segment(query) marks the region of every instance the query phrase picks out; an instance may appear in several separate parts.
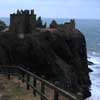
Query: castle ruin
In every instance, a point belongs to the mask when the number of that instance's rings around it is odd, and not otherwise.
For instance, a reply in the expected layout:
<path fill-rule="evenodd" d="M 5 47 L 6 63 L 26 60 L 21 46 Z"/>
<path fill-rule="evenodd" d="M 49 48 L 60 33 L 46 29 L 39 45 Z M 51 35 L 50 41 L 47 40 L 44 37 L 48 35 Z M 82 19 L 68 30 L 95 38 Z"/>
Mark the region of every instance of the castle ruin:
<path fill-rule="evenodd" d="M 21 10 L 20 12 L 18 9 L 16 15 L 15 13 L 11 14 L 10 15 L 10 25 L 9 29 L 10 27 L 10 32 L 17 33 L 26 33 L 24 34 L 29 33 L 31 33 L 36 29 L 40 31 L 43 30 L 44 31 L 48 31 L 52 32 L 52 30 L 55 31 L 55 30 L 59 30 L 67 32 L 75 32 L 75 20 L 70 20 L 70 22 L 67 22 L 63 24 L 55 24 L 51 26 L 53 27 L 49 26 L 48 28 L 43 27 L 43 24 L 42 27 L 38 27 L 40 26 L 37 24 L 41 24 L 36 20 L 36 14 L 34 14 L 34 10 L 23 10 L 25 11 Z M 42 22 L 41 23 L 42 25 Z"/>
<path fill-rule="evenodd" d="M 23 10 L 25 11 L 21 10 L 20 12 L 18 9 L 16 14 L 14 13 L 10 15 L 10 31 L 14 33 L 32 33 L 32 32 L 36 26 L 36 14 L 34 14 L 34 10 L 28 11 L 30 10 Z"/>
<path fill-rule="evenodd" d="M 68 33 L 73 32 L 75 32 L 76 28 L 75 27 L 75 20 L 73 19 L 71 19 L 70 22 L 66 22 L 63 24 L 61 24 L 57 25 L 58 30 L 65 31 L 66 32 L 70 32 Z"/>

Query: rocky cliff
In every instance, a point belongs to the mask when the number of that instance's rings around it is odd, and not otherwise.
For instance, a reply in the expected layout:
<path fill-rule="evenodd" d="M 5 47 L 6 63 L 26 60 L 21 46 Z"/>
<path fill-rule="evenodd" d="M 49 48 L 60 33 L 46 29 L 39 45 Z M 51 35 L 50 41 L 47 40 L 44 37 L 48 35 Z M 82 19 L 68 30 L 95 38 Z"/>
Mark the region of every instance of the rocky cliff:
<path fill-rule="evenodd" d="M 89 77 L 87 59 L 87 55 L 85 38 L 82 33 L 76 30 L 75 32 L 71 33 L 69 33 L 61 31 L 50 32 L 46 31 L 47 32 L 34 31 L 33 34 L 29 34 L 25 35 L 23 34 L 19 34 L 7 33 L 0 35 L 0 64 L 14 65 L 22 65 L 26 66 L 25 68 L 31 69 L 31 71 L 36 73 L 38 76 L 44 75 L 46 80 L 52 81 L 56 85 L 64 89 L 74 93 L 83 95 L 83 98 L 90 96 L 89 87 L 91 83 Z"/>

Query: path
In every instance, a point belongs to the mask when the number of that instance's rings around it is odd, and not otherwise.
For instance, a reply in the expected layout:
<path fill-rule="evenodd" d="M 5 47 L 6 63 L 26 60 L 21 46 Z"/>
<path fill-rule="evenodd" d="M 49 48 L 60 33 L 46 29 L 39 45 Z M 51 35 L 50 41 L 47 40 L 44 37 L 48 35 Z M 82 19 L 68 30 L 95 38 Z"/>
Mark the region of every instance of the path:
<path fill-rule="evenodd" d="M 11 80 L 8 80 L 6 76 L 2 75 L 0 75 L 0 100 L 38 100 L 37 96 L 36 98 L 33 98 L 32 89 L 28 90 L 26 90 L 26 88 L 25 84 L 20 84 L 21 81 L 19 81 L 15 78 L 13 76 Z"/>

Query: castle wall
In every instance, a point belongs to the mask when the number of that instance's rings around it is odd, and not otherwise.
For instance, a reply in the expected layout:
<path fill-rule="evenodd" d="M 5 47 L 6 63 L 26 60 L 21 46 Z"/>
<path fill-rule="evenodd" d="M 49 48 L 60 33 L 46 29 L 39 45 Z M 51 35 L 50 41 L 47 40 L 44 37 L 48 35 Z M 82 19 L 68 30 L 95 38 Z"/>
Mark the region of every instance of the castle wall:
<path fill-rule="evenodd" d="M 36 15 L 32 16 L 34 15 L 30 15 L 29 21 L 30 25 L 30 32 L 32 32 L 35 27 L 36 29 Z"/>
<path fill-rule="evenodd" d="M 23 10 L 19 11 L 18 9 L 17 14 L 11 14 L 10 17 L 10 31 L 16 33 L 28 33 L 32 32 L 32 31 L 36 26 L 36 15 L 35 15 L 33 10 L 31 10 L 31 13 L 29 10 L 21 11 Z"/>
<path fill-rule="evenodd" d="M 70 22 L 67 22 L 63 24 L 59 25 L 58 24 L 58 29 L 63 31 L 71 33 L 69 32 L 75 32 L 75 21 L 74 20 L 70 20 Z"/>

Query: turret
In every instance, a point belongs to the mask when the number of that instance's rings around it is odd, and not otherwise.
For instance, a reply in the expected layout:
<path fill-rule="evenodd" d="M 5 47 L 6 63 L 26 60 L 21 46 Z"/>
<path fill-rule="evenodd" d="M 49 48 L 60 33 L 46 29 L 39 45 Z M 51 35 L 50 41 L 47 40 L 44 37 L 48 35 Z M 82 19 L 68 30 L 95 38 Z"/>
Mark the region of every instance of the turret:
<path fill-rule="evenodd" d="M 24 12 L 23 10 L 20 11 L 22 15 Z"/>
<path fill-rule="evenodd" d="M 34 10 L 31 10 L 31 15 L 34 15 Z"/>
<path fill-rule="evenodd" d="M 21 14 L 19 10 L 17 10 L 17 15 L 20 15 Z"/>
<path fill-rule="evenodd" d="M 73 32 L 75 32 L 75 21 L 76 20 L 72 19 L 70 21 Z"/>
<path fill-rule="evenodd" d="M 24 10 L 24 14 L 26 15 L 29 15 L 29 10 Z"/>

